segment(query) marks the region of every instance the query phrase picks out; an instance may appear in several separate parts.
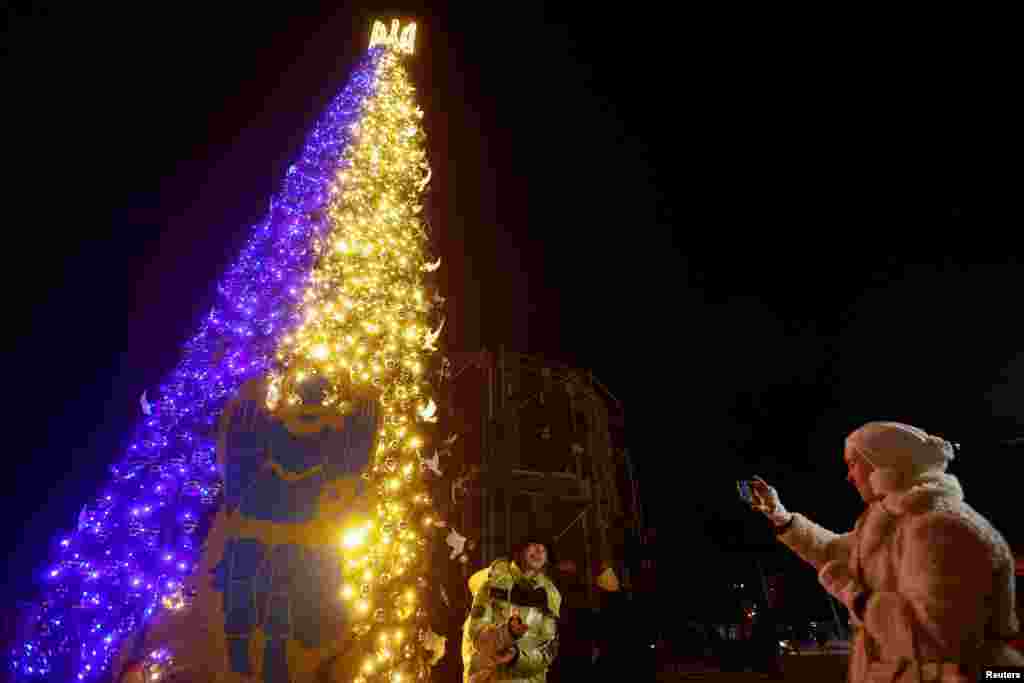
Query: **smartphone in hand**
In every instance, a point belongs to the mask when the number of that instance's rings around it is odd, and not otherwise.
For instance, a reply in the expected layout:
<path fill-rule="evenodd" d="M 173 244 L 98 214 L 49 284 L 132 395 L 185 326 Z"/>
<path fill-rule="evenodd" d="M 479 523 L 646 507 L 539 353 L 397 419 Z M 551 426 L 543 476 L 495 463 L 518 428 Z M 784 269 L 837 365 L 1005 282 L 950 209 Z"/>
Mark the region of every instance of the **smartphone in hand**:
<path fill-rule="evenodd" d="M 739 480 L 737 483 L 737 489 L 741 500 L 748 504 L 753 504 L 753 494 L 750 480 Z"/>

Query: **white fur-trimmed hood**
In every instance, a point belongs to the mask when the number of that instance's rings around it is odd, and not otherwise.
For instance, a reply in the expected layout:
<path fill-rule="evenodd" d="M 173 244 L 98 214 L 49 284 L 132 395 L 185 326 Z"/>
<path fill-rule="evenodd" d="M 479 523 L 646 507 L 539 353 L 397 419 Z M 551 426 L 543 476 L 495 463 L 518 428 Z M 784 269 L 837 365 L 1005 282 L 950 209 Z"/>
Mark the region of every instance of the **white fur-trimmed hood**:
<path fill-rule="evenodd" d="M 876 469 L 870 476 L 873 491 L 883 496 L 880 502 L 885 511 L 894 516 L 929 510 L 942 511 L 951 511 L 964 501 L 964 493 L 957 477 L 943 472 L 928 472 L 911 479 L 896 470 Z"/>

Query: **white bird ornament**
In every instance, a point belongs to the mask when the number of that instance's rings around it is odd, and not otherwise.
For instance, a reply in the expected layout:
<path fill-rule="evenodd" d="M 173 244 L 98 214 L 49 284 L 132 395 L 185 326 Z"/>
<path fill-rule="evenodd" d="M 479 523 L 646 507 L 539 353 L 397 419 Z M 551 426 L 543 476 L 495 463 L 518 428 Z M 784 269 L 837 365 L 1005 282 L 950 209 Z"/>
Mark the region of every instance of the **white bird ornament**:
<path fill-rule="evenodd" d="M 435 344 L 441 333 L 444 327 L 446 320 L 447 319 L 443 318 L 437 330 L 432 332 L 427 332 L 424 343 L 423 350 L 431 352 L 438 350 Z"/>
<path fill-rule="evenodd" d="M 453 528 L 451 528 L 445 542 L 452 548 L 450 559 L 455 560 L 459 555 L 463 554 L 465 545 L 467 538 L 461 535 Z"/>

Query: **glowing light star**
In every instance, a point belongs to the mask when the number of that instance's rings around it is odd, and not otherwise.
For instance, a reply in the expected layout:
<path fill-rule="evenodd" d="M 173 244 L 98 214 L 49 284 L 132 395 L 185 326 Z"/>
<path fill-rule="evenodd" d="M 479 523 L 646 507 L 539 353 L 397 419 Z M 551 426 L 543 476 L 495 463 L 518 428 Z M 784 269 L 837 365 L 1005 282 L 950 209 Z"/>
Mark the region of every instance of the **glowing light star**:
<path fill-rule="evenodd" d="M 143 413 L 148 416 L 152 415 L 152 408 L 151 404 L 147 400 L 147 391 L 144 391 L 140 398 L 140 402 Z"/>
<path fill-rule="evenodd" d="M 365 542 L 367 535 L 367 529 L 363 528 L 358 528 L 346 532 L 343 538 L 343 545 L 347 548 L 355 548 L 361 545 Z"/>

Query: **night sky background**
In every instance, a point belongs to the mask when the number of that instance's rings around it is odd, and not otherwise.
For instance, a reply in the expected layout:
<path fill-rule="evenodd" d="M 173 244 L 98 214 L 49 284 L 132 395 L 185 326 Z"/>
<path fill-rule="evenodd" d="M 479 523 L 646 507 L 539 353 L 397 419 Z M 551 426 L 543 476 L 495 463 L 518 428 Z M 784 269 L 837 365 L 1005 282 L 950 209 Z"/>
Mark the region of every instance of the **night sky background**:
<path fill-rule="evenodd" d="M 57 531 L 72 528 L 82 505 L 101 485 L 140 417 L 139 396 L 168 376 L 213 300 L 216 283 L 261 217 L 319 113 L 346 82 L 376 18 L 413 17 L 420 24 L 411 72 L 424 110 L 433 178 L 429 209 L 443 258 L 442 279 L 448 301 L 447 350 L 507 347 L 588 368 L 625 404 L 627 434 L 647 512 L 683 613 L 713 602 L 726 577 L 749 577 L 756 558 L 770 570 L 792 571 L 818 609 L 828 609 L 811 571 L 772 546 L 764 521 L 737 502 L 734 481 L 758 473 L 780 489 L 785 504 L 838 531 L 849 528 L 861 508 L 841 460 L 844 435 L 869 419 L 907 421 L 964 445 L 951 471 L 962 478 L 968 499 L 1016 545 L 1024 543 L 1019 517 L 1020 449 L 1001 444 L 1024 434 L 1024 351 L 1020 339 L 1020 263 L 969 263 L 896 247 L 903 231 L 945 232 L 948 208 L 906 205 L 871 187 L 870 168 L 886 163 L 857 151 L 867 129 L 849 124 L 873 105 L 826 77 L 835 71 L 786 41 L 756 40 L 758 18 L 665 17 L 654 10 L 635 14 L 583 6 L 554 10 L 530 3 L 458 10 L 364 3 L 361 11 L 296 2 L 272 6 L 175 3 L 158 10 L 143 3 L 114 7 L 14 3 L 7 11 L 3 58 L 5 305 L 5 476 L 0 545 L 8 559 L 5 604 L 27 597 Z"/>

